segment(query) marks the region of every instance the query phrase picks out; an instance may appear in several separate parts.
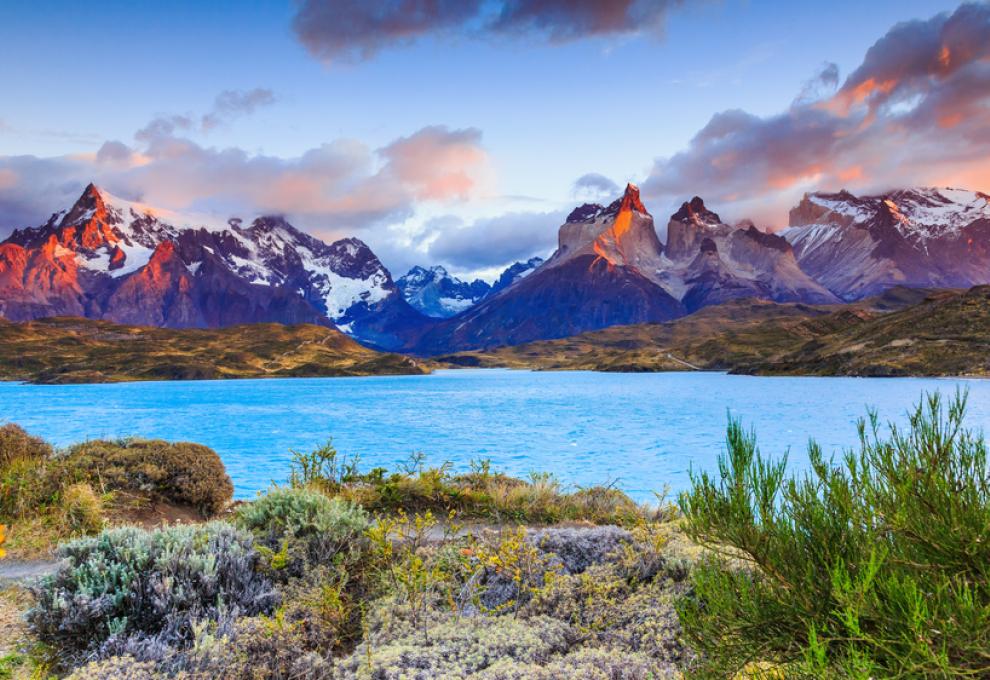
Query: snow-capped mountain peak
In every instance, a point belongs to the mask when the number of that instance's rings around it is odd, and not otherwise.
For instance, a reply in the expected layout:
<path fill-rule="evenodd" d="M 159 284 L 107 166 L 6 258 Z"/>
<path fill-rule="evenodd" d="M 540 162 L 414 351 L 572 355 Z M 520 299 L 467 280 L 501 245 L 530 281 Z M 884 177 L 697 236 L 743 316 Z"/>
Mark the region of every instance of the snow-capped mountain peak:
<path fill-rule="evenodd" d="M 392 331 L 385 332 L 376 318 L 385 306 L 391 310 L 385 325 L 416 324 L 423 320 L 401 298 L 386 268 L 362 240 L 347 238 L 328 244 L 299 230 L 281 216 L 260 216 L 246 226 L 241 219 L 178 213 L 119 198 L 90 183 L 73 206 L 40 227 L 15 231 L 3 244 L 31 251 L 47 247 L 52 252 L 50 265 L 65 271 L 66 284 L 56 292 L 62 297 L 58 309 L 96 317 L 162 325 L 224 325 L 229 317 L 235 322 L 260 320 L 331 321 L 356 337 L 381 346 L 397 346 L 401 343 Z M 226 295 L 228 299 L 214 309 L 203 309 L 204 300 L 186 299 L 181 315 L 170 317 L 158 309 L 145 319 L 130 293 L 127 303 L 114 291 L 136 287 L 126 280 L 146 270 L 157 256 L 159 269 L 173 277 L 149 276 L 142 288 L 172 286 L 188 298 L 202 284 L 204 299 Z M 22 314 L 30 318 L 47 312 L 44 304 L 25 300 Z M 173 305 L 178 293 L 162 294 L 156 304 Z M 29 291 L 18 289 L 16 296 L 30 297 Z M 126 313 L 115 307 L 127 305 Z"/>
<path fill-rule="evenodd" d="M 591 223 L 611 219 L 623 211 L 634 211 L 644 215 L 650 215 L 640 197 L 639 187 L 633 183 L 628 183 L 622 197 L 617 199 L 607 206 L 594 203 L 587 203 L 577 207 L 567 216 L 566 223 Z"/>
<path fill-rule="evenodd" d="M 851 299 L 880 292 L 893 285 L 955 287 L 986 283 L 990 278 L 990 197 L 985 193 L 960 189 L 921 187 L 875 195 L 857 196 L 847 191 L 808 193 L 790 213 L 790 226 L 780 233 L 792 244 L 802 267 L 843 298 Z"/>
<path fill-rule="evenodd" d="M 403 276 L 396 281 L 397 286 L 408 303 L 421 312 L 433 318 L 448 318 L 469 309 L 487 296 L 492 289 L 486 282 L 477 279 L 469 283 L 453 276 L 442 265 L 436 265 L 429 268 L 414 266 Z"/>
<path fill-rule="evenodd" d="M 816 223 L 833 223 L 838 225 L 863 224 L 876 218 L 878 214 L 889 216 L 903 236 L 925 241 L 955 233 L 979 219 L 990 219 L 990 196 L 981 192 L 954 188 L 940 188 L 923 187 L 896 191 L 886 194 L 858 197 L 848 192 L 806 194 L 802 204 L 792 212 L 791 226 L 803 226 L 811 216 Z M 806 204 L 811 204 L 820 210 L 808 210 Z"/>

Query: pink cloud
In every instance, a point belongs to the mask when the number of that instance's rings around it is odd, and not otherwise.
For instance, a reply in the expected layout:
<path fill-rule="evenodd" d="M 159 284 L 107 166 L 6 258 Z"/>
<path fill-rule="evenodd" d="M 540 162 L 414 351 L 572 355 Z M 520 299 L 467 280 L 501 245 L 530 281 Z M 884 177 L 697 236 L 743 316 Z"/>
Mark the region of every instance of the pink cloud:
<path fill-rule="evenodd" d="M 716 114 L 695 136 L 685 150 L 669 158 L 657 160 L 643 187 L 646 196 L 672 204 L 698 192 L 736 217 L 753 216 L 770 221 L 770 227 L 784 224 L 787 207 L 794 204 L 805 190 L 884 190 L 897 186 L 927 184 L 944 185 L 964 180 L 970 188 L 986 189 L 990 170 L 990 4 L 964 4 L 951 14 L 940 14 L 928 20 L 899 23 L 869 49 L 862 62 L 834 93 L 816 101 L 808 99 L 808 86 L 787 111 L 763 118 L 737 109 Z M 829 66 L 811 85 L 837 83 L 838 73 Z"/>
<path fill-rule="evenodd" d="M 398 139 L 379 151 L 387 161 L 384 174 L 393 177 L 413 192 L 416 198 L 422 200 L 434 200 L 467 199 L 484 183 L 488 165 L 488 156 L 480 145 L 481 132 L 473 128 L 453 131 L 441 126 L 431 126 L 420 130 L 412 135 Z"/>
<path fill-rule="evenodd" d="M 451 202 L 465 200 L 485 188 L 490 178 L 489 158 L 481 145 L 481 133 L 475 129 L 455 130 L 431 125 L 376 150 L 356 140 L 342 139 L 320 145 L 293 159 L 249 153 L 241 149 L 208 147 L 160 128 L 154 135 L 139 135 L 142 145 L 137 149 L 118 141 L 105 142 L 96 153 L 50 158 L 0 156 L 0 230 L 42 223 L 53 210 L 67 207 L 90 180 L 124 197 L 165 208 L 251 217 L 267 213 L 286 214 L 301 226 L 326 234 L 353 233 L 377 224 L 405 221 L 421 201 Z"/>

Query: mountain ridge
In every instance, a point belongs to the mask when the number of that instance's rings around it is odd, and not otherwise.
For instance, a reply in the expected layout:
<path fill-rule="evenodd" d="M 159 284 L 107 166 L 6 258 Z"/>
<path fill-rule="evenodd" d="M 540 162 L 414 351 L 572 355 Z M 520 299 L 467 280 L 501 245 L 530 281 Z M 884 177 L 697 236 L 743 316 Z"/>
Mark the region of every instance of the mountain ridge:
<path fill-rule="evenodd" d="M 384 265 L 362 241 L 351 237 L 328 244 L 299 230 L 279 216 L 260 216 L 246 226 L 238 219 L 192 218 L 121 199 L 90 184 L 70 210 L 58 213 L 40 227 L 17 230 L 0 245 L 0 315 L 17 321 L 53 315 L 72 315 L 165 327 L 217 327 L 250 322 L 312 323 L 337 327 L 369 345 L 395 349 L 429 321 L 405 302 Z"/>

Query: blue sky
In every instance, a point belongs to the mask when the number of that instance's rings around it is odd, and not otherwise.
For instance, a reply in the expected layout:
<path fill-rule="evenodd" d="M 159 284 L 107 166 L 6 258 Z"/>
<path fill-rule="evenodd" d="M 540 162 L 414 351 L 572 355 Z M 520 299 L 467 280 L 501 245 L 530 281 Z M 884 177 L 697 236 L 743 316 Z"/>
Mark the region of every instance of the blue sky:
<path fill-rule="evenodd" d="M 431 248 L 415 237 L 430 223 L 462 229 L 514 214 L 525 229 L 537 229 L 540 215 L 556 216 L 575 202 L 574 181 L 586 173 L 600 173 L 617 183 L 645 181 L 655 171 L 654 162 L 686 150 L 695 134 L 718 112 L 739 109 L 762 118 L 785 112 L 806 83 L 827 63 L 837 64 L 841 82 L 862 64 L 867 50 L 898 22 L 954 11 L 959 3 L 916 0 L 893 2 L 690 2 L 667 11 L 662 36 L 650 31 L 588 36 L 559 44 L 525 35 L 485 34 L 457 28 L 386 46 L 368 59 L 325 62 L 304 46 L 292 25 L 298 6 L 290 2 L 80 3 L 6 0 L 0 8 L 0 87 L 0 157 L 28 156 L 45 159 L 96 153 L 107 140 L 117 140 L 140 152 L 134 133 L 159 116 L 206 114 L 221 91 L 271 90 L 274 102 L 210 130 L 187 129 L 180 134 L 202 149 L 239 149 L 249 156 L 291 160 L 334 140 L 351 140 L 371 155 L 362 162 L 382 163 L 374 151 L 431 126 L 473 131 L 485 158 L 478 192 L 435 200 L 414 189 L 402 210 L 384 210 L 354 220 L 325 219 L 311 209 L 299 218 L 305 228 L 328 237 L 354 232 L 381 251 L 387 263 L 398 269 L 430 255 Z M 452 258 L 445 263 L 462 272 L 495 270 L 502 262 L 463 264 Z M 682 197 L 671 191 L 647 205 L 660 216 Z M 557 223 L 544 226 L 549 236 L 532 244 L 552 247 Z M 46 212 L 60 208 L 65 196 L 52 195 Z M 778 208 L 768 208 L 764 219 L 785 218 Z M 0 196 L 0 228 L 16 226 L 4 218 Z M 717 193 L 717 188 L 700 186 L 691 193 Z M 223 209 L 233 210 L 236 197 L 223 200 Z M 135 191 L 123 181 L 115 193 Z M 16 216 L 24 220 L 26 208 L 20 203 Z M 194 207 L 210 203 L 200 195 Z M 380 181 L 375 190 L 390 191 Z"/>

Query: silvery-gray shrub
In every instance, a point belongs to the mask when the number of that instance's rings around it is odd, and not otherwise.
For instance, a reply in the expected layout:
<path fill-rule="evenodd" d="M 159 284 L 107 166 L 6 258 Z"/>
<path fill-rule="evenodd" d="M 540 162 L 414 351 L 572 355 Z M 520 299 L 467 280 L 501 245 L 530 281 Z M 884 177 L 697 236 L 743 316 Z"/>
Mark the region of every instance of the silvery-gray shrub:
<path fill-rule="evenodd" d="M 258 559 L 251 535 L 219 521 L 202 525 L 170 527 L 150 532 L 132 526 L 108 530 L 96 536 L 69 542 L 59 549 L 60 564 L 58 570 L 33 588 L 37 601 L 28 614 L 29 625 L 41 640 L 54 646 L 70 664 L 128 653 L 139 661 L 163 661 L 192 643 L 196 625 L 211 621 L 221 635 L 238 616 L 272 612 L 279 599 L 269 579 L 256 570 Z"/>

